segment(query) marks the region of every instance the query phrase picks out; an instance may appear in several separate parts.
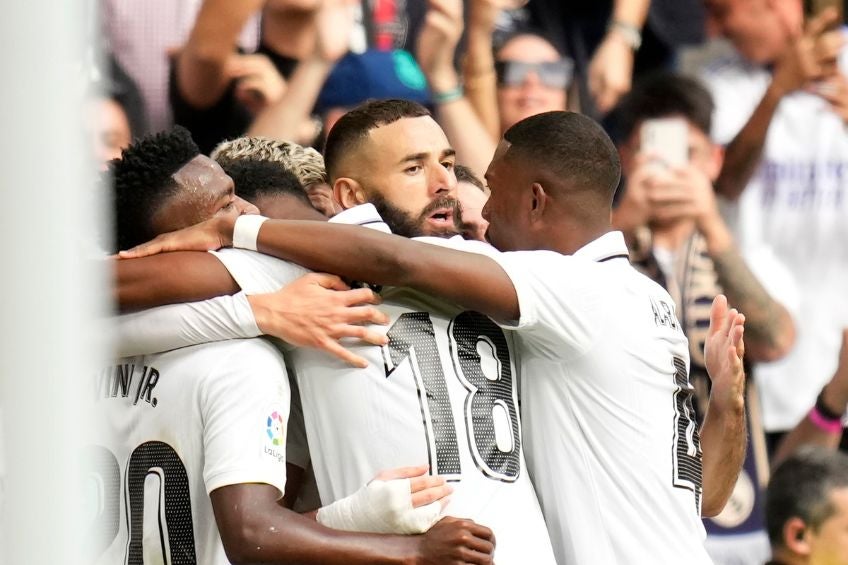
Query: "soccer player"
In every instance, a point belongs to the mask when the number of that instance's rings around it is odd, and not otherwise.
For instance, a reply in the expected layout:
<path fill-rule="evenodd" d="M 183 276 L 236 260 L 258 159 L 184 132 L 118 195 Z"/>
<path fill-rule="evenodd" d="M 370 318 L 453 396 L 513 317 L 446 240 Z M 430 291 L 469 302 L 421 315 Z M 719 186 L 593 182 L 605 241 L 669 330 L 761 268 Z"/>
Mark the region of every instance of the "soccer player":
<path fill-rule="evenodd" d="M 341 211 L 340 206 L 334 201 L 332 190 L 327 181 L 323 156 L 314 149 L 301 146 L 297 143 L 261 137 L 242 137 L 220 143 L 209 156 L 226 169 L 229 164 L 235 162 L 268 162 L 281 165 L 283 169 L 294 174 L 302 185 L 315 209 L 329 217 Z"/>
<path fill-rule="evenodd" d="M 457 181 L 457 197 L 461 204 L 462 235 L 467 239 L 485 241 L 485 232 L 489 223 L 482 217 L 482 209 L 488 199 L 488 191 L 480 179 L 475 175 L 471 169 L 462 165 L 456 165 L 455 170 Z"/>
<path fill-rule="evenodd" d="M 446 475 L 456 486 L 446 514 L 471 518 L 492 528 L 498 540 L 498 563 L 555 563 L 547 532 L 524 460 L 518 409 L 517 370 L 511 337 L 483 316 L 405 289 L 387 289 L 383 294 L 383 310 L 391 320 L 384 349 L 352 344 L 347 346 L 359 358 L 369 361 L 366 369 L 353 370 L 309 349 L 299 348 L 293 354 L 312 460 L 322 501 L 325 505 L 352 493 L 378 469 L 427 462 L 434 474 Z M 360 204 L 373 203 L 394 232 L 410 236 L 458 234 L 458 210 L 453 152 L 442 130 L 421 105 L 397 100 L 368 103 L 340 118 L 329 135 L 325 158 L 337 199 L 346 210 L 342 215 L 359 214 Z M 242 290 L 249 294 L 276 290 L 272 270 L 263 272 L 260 264 L 247 265 L 221 257 Z M 491 249 L 482 243 L 430 238 L 434 242 Z"/>
<path fill-rule="evenodd" d="M 745 436 L 741 354 L 742 318 L 719 296 L 714 307 L 707 347 L 707 367 L 713 378 L 711 402 L 701 432 L 703 458 L 691 403 L 692 388 L 688 381 L 688 348 L 668 293 L 630 267 L 622 235 L 610 229 L 610 205 L 620 176 L 615 147 L 597 124 L 578 113 L 550 112 L 524 119 L 506 132 L 485 177 L 492 192 L 483 214 L 490 223 L 486 236 L 499 249 L 508 253 L 489 255 L 466 253 L 346 226 L 307 222 L 216 220 L 159 239 L 125 256 L 185 248 L 204 249 L 238 240 L 242 246 L 278 255 L 315 269 L 333 271 L 358 280 L 417 288 L 483 313 L 515 333 L 520 349 L 524 443 L 557 557 L 560 563 L 629 563 L 634 556 L 650 555 L 651 563 L 678 563 L 682 555 L 692 563 L 710 563 L 703 547 L 704 530 L 699 516 L 716 514 L 724 506 L 740 468 Z M 471 348 L 459 346 L 468 336 L 455 336 L 452 345 L 458 365 L 488 341 L 471 334 Z M 468 402 L 469 413 L 488 417 L 488 408 L 475 412 Z M 479 382 L 487 402 L 494 396 Z"/>
<path fill-rule="evenodd" d="M 283 359 L 274 348 L 262 340 L 243 340 L 198 346 L 153 356 L 126 358 L 99 374 L 96 388 L 105 425 L 98 426 L 98 445 L 91 449 L 100 494 L 98 523 L 101 528 L 92 548 L 100 562 L 113 563 L 118 560 L 199 563 L 257 562 L 302 563 L 490 563 L 493 543 L 489 529 L 463 520 L 443 520 L 422 537 L 391 537 L 335 532 L 278 506 L 286 482 L 285 451 L 290 393 Z M 192 156 L 196 148 L 182 131 L 145 138 L 124 152 L 122 160 L 113 162 L 116 216 L 128 217 L 127 203 L 148 205 L 141 210 L 153 211 L 153 222 L 138 217 L 142 229 L 121 229 L 130 223 L 117 223 L 117 242 L 125 244 L 144 229 L 156 229 L 158 218 L 179 226 L 199 216 L 221 217 L 232 202 L 230 180 L 230 198 L 220 197 L 219 170 Z M 410 495 L 387 485 L 382 479 L 407 478 L 412 506 L 426 505 L 446 494 L 440 478 L 419 476 L 425 468 L 391 471 L 340 505 L 320 510 L 338 520 L 345 527 L 361 524 L 374 532 L 398 525 L 416 529 L 423 515 L 406 522 L 391 513 L 416 514 L 398 501 Z M 192 199 L 207 206 L 203 209 L 187 205 Z M 152 206 L 141 197 L 145 194 L 158 205 Z"/>

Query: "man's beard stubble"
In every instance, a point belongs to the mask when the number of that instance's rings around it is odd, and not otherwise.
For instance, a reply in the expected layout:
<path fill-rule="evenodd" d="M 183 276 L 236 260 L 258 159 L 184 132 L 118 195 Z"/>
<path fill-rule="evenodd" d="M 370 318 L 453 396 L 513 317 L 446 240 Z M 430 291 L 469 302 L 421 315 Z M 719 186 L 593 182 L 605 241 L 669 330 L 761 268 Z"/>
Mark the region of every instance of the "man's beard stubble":
<path fill-rule="evenodd" d="M 378 212 L 394 234 L 403 236 L 408 238 L 425 236 L 444 237 L 450 237 L 462 233 L 461 207 L 458 200 L 452 197 L 444 196 L 438 198 L 432 202 L 415 218 L 387 201 L 381 194 L 375 192 L 371 195 L 370 203 L 374 205 Z M 453 225 L 447 229 L 429 228 L 427 220 L 435 211 L 444 208 L 452 209 L 453 215 Z"/>

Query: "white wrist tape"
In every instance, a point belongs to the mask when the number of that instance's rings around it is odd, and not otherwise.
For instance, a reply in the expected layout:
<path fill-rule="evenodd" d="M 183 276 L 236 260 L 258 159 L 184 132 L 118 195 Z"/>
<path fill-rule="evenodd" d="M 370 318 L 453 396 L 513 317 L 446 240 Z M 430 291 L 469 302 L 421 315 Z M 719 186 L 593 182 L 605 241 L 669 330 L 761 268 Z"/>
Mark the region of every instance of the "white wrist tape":
<path fill-rule="evenodd" d="M 257 251 L 257 239 L 259 230 L 261 226 L 268 218 L 260 215 L 250 214 L 238 216 L 235 222 L 232 239 L 232 246 L 235 248 L 245 249 L 253 251 Z"/>
<path fill-rule="evenodd" d="M 396 479 L 389 481 L 375 480 L 351 495 L 320 509 L 317 514 L 317 521 L 325 526 L 340 530 L 377 533 L 412 534 L 425 533 L 441 516 L 441 505 L 439 500 L 417 508 L 412 508 L 412 502 L 409 479 Z"/>

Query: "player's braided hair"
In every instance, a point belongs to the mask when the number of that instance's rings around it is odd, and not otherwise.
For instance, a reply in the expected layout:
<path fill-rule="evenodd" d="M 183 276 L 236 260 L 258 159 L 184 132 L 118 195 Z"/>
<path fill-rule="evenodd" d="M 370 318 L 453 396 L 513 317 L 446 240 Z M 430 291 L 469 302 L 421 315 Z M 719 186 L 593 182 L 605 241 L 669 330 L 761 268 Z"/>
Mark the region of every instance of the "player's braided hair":
<path fill-rule="evenodd" d="M 113 184 L 115 246 L 119 249 L 127 249 L 155 237 L 151 225 L 152 217 L 166 198 L 174 194 L 178 187 L 173 175 L 201 152 L 188 131 L 179 125 L 169 131 L 146 136 L 137 140 L 123 151 L 121 158 L 110 161 L 109 166 Z"/>

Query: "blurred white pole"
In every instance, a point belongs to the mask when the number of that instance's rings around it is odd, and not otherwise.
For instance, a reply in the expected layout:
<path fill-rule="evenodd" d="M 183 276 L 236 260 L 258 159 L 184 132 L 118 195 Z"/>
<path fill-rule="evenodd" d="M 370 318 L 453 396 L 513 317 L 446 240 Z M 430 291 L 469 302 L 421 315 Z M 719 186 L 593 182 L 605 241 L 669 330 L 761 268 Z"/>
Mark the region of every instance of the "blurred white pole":
<path fill-rule="evenodd" d="M 104 295 L 101 272 L 90 265 L 95 254 L 85 244 L 92 244 L 97 215 L 92 204 L 93 180 L 86 172 L 91 167 L 82 128 L 82 85 L 79 79 L 84 65 L 88 2 L 49 2 L 34 0 L 6 4 L 0 26 L 4 48 L 0 54 L 0 73 L 4 77 L 0 95 L 0 203 L 0 406 L 4 436 L 5 494 L 0 521 L 0 563 L 33 565 L 82 564 L 77 549 L 87 526 L 80 504 L 79 444 L 86 414 L 85 404 L 92 394 L 91 375 L 99 362 L 98 354 L 87 341 L 96 308 Z"/>

